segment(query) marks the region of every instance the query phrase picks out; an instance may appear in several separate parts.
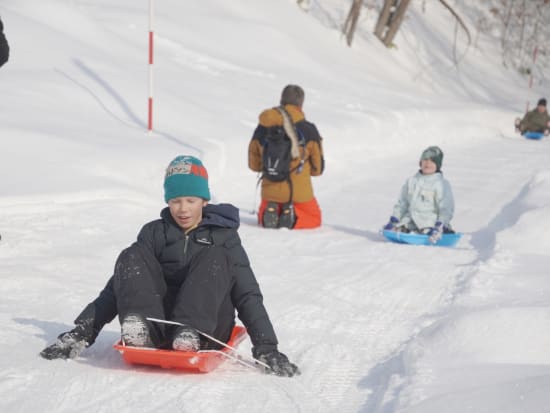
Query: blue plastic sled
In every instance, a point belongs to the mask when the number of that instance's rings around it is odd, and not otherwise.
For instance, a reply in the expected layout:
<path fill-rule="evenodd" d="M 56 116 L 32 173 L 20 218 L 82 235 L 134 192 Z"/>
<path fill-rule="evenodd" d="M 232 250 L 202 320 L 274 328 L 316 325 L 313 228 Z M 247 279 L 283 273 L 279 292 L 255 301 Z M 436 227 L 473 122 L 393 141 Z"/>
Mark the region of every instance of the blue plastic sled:
<path fill-rule="evenodd" d="M 455 246 L 460 239 L 463 233 L 455 233 L 443 234 L 441 238 L 437 243 L 433 244 L 429 241 L 428 235 L 413 233 L 407 233 L 385 230 L 382 231 L 383 236 L 392 242 L 416 245 L 440 246 L 444 246 L 449 247 Z"/>
<path fill-rule="evenodd" d="M 539 140 L 543 138 L 544 137 L 544 133 L 542 132 L 526 132 L 522 135 L 527 139 L 535 140 Z"/>

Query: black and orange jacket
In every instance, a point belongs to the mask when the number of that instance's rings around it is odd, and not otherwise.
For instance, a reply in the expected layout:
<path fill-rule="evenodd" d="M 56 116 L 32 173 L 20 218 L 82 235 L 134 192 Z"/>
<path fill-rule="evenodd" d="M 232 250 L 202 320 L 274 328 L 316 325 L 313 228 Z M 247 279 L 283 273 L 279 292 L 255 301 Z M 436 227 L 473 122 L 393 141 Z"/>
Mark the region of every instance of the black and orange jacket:
<path fill-rule="evenodd" d="M 311 176 L 320 176 L 324 170 L 324 160 L 322 146 L 322 139 L 315 125 L 305 119 L 304 114 L 300 108 L 294 105 L 286 105 L 285 108 L 298 131 L 305 138 L 305 146 L 300 146 L 301 156 L 291 161 L 290 167 L 291 171 L 292 197 L 292 202 L 307 202 L 314 198 Z M 262 172 L 262 155 L 268 127 L 283 125 L 283 117 L 276 107 L 262 112 L 259 117 L 259 123 L 249 144 L 248 157 L 249 168 L 256 172 Z M 288 182 L 273 182 L 262 178 L 262 188 L 261 197 L 265 200 L 283 203 L 290 201 L 290 187 Z M 298 172 L 297 167 L 303 157 L 304 163 L 302 170 Z"/>

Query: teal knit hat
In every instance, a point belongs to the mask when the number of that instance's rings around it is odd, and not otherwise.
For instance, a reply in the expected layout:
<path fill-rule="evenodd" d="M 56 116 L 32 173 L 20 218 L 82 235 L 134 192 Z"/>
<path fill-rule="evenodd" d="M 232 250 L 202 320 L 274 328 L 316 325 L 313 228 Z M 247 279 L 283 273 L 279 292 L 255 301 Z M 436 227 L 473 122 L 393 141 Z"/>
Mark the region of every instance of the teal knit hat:
<path fill-rule="evenodd" d="M 436 165 L 437 169 L 439 172 L 442 166 L 443 154 L 443 153 L 441 149 L 437 146 L 430 146 L 423 151 L 421 156 L 420 161 L 428 159 L 432 160 Z"/>
<path fill-rule="evenodd" d="M 192 196 L 199 197 L 205 200 L 210 200 L 210 194 L 208 184 L 208 176 L 207 171 L 200 160 L 192 156 L 177 156 L 167 167 L 164 181 L 165 201 L 167 202 L 171 199 L 184 196 Z"/>

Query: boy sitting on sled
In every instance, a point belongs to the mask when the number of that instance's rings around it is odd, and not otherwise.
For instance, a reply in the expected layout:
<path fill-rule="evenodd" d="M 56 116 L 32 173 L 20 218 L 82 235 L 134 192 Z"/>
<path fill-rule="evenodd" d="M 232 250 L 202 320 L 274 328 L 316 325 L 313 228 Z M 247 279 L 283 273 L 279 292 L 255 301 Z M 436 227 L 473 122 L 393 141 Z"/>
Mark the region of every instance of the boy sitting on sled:
<path fill-rule="evenodd" d="M 253 344 L 253 357 L 271 368 L 267 372 L 283 376 L 299 374 L 299 368 L 277 349 L 277 339 L 263 302 L 263 298 L 238 234 L 239 210 L 230 204 L 209 205 L 210 196 L 207 171 L 199 159 L 189 156 L 178 156 L 168 166 L 164 180 L 165 200 L 169 206 L 161 210 L 161 218 L 148 223 L 141 229 L 136 242 L 122 252 L 117 259 L 113 275 L 95 300 L 89 304 L 75 320 L 76 328 L 60 335 L 55 343 L 45 348 L 40 354 L 47 359 L 74 358 L 94 342 L 101 329 L 118 314 L 121 327 L 122 341 L 128 346 L 172 349 L 178 351 L 195 351 L 216 346 L 205 337 L 209 335 L 223 342 L 228 342 L 235 323 L 235 309 L 246 328 Z M 184 324 L 176 327 L 150 322 L 147 318 L 165 319 Z"/>
<path fill-rule="evenodd" d="M 443 153 L 438 146 L 429 146 L 420 156 L 420 170 L 413 176 L 408 179 L 404 185 L 389 221 L 383 228 L 385 230 L 407 232 L 415 232 L 429 235 L 430 242 L 435 243 L 440 239 L 443 233 L 453 233 L 450 224 L 454 211 L 454 200 L 450 184 L 443 176 L 441 170 Z"/>

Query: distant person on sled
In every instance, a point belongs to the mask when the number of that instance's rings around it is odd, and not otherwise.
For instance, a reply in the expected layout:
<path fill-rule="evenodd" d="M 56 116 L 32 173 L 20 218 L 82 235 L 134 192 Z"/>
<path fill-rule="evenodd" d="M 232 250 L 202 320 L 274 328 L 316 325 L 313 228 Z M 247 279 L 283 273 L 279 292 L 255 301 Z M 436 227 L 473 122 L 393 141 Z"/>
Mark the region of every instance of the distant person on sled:
<path fill-rule="evenodd" d="M 523 135 L 529 132 L 543 133 L 546 136 L 548 136 L 550 127 L 550 116 L 547 110 L 547 102 L 545 98 L 541 98 L 538 102 L 536 108 L 526 113 L 522 119 L 516 119 L 515 124 L 516 131 L 521 133 Z"/>
<path fill-rule="evenodd" d="M 210 197 L 207 171 L 200 160 L 191 156 L 178 156 L 167 167 L 164 183 L 164 197 L 168 206 L 161 210 L 160 218 L 143 225 L 136 242 L 120 253 L 115 265 L 114 274 L 96 299 L 85 307 L 75 321 L 75 328 L 60 335 L 55 343 L 45 348 L 40 354 L 47 359 L 64 359 L 77 357 L 85 348 L 93 344 L 101 329 L 118 315 L 121 326 L 122 341 L 126 346 L 170 349 L 185 352 L 219 348 L 216 342 L 209 340 L 208 335 L 227 344 L 235 323 L 235 310 L 246 328 L 253 345 L 252 355 L 266 366 L 266 372 L 282 376 L 292 376 L 300 373 L 297 366 L 290 362 L 286 356 L 278 351 L 278 341 L 263 302 L 263 297 L 238 234 L 239 210 L 230 204 L 208 204 Z M 153 322 L 149 318 L 173 321 L 181 324 L 176 326 Z"/>
<path fill-rule="evenodd" d="M 296 85 L 288 85 L 283 89 L 280 101 L 280 106 L 265 110 L 259 115 L 259 123 L 249 144 L 248 163 L 250 169 L 261 174 L 261 203 L 258 215 L 258 221 L 264 228 L 285 228 L 294 229 L 315 228 L 321 226 L 321 211 L 313 192 L 311 177 L 321 175 L 324 170 L 324 160 L 322 146 L 322 139 L 315 125 L 306 120 L 302 110 L 305 96 L 303 89 Z"/>
<path fill-rule="evenodd" d="M 454 200 L 450 184 L 443 176 L 441 169 L 443 157 L 443 151 L 438 146 L 430 146 L 422 152 L 419 163 L 420 169 L 416 174 L 408 179 L 402 188 L 401 193 L 389 221 L 383 228 L 384 230 L 427 234 L 431 243 L 436 243 L 444 233 L 454 233 L 450 224 L 454 211 Z"/>

